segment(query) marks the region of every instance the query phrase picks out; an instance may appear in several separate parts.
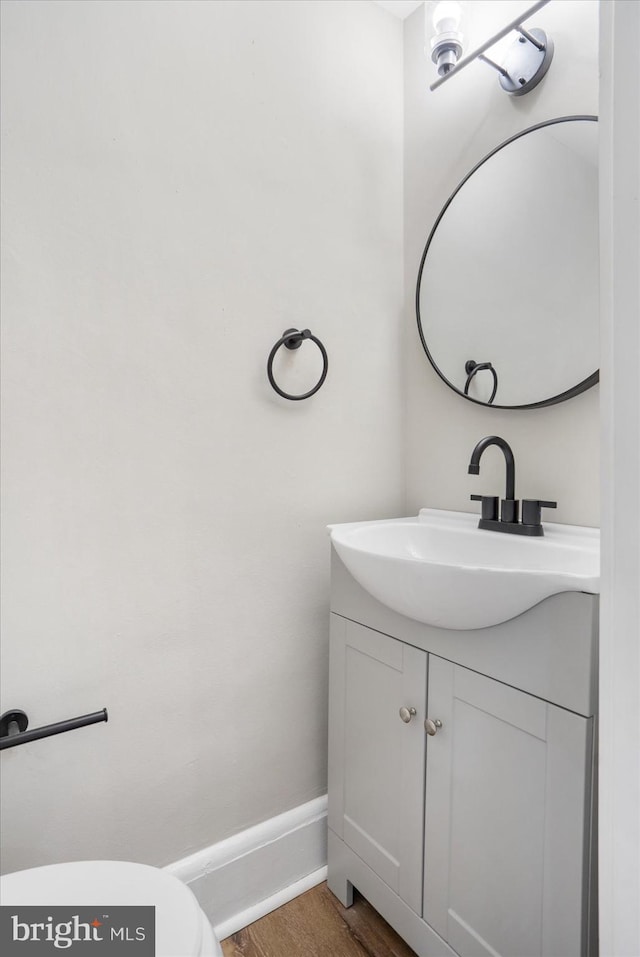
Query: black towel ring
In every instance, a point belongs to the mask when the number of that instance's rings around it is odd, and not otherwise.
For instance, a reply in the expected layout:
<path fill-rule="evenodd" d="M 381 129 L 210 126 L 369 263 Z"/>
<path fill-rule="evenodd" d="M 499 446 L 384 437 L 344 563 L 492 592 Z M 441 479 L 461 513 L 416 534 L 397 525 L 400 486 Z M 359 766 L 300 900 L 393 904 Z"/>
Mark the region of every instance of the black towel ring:
<path fill-rule="evenodd" d="M 307 329 L 302 330 L 292 329 L 287 329 L 272 349 L 269 355 L 267 365 L 267 376 L 272 387 L 282 397 L 291 400 L 300 400 L 307 399 L 318 391 L 324 382 L 328 371 L 328 356 L 322 342 Z M 278 349 L 283 345 L 288 349 L 293 350 L 298 349 L 304 339 L 309 339 L 317 345 L 322 355 L 323 361 L 323 369 L 320 379 L 314 387 L 306 393 L 298 395 L 287 394 L 275 382 L 272 368 L 275 355 Z"/>
<path fill-rule="evenodd" d="M 498 379 L 496 371 L 490 362 L 477 363 L 470 359 L 465 364 L 465 371 L 468 376 L 464 388 L 464 395 L 468 395 L 469 386 L 473 378 L 479 371 L 486 370 L 491 371 L 494 383 L 492 392 L 487 404 L 492 404 L 496 394 L 498 385 Z"/>

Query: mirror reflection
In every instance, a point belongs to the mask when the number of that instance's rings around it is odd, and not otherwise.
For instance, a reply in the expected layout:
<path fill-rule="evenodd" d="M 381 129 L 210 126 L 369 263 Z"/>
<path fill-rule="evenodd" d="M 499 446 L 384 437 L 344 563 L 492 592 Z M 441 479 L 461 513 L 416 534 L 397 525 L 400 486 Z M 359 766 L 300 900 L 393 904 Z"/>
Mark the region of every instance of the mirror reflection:
<path fill-rule="evenodd" d="M 557 403 L 583 391 L 598 381 L 599 261 L 598 228 L 598 141 L 596 117 L 567 117 L 541 124 L 513 137 L 488 155 L 467 176 L 446 203 L 431 232 L 420 264 L 416 300 L 419 333 L 426 352 L 439 375 L 456 391 L 474 401 L 499 407 L 533 407 Z"/>

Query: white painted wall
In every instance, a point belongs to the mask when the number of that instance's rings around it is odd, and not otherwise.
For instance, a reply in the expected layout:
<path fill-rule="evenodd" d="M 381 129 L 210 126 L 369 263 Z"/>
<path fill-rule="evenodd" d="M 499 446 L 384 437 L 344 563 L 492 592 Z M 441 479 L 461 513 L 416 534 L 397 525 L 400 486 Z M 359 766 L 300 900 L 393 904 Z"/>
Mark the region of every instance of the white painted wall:
<path fill-rule="evenodd" d="M 602 265 L 601 332 L 602 358 L 602 577 L 600 671 L 599 841 L 600 957 L 636 957 L 640 949 L 640 693 L 640 393 L 637 371 L 640 360 L 640 286 L 638 274 L 640 255 L 640 69 L 638 58 L 640 39 L 640 5 L 619 0 L 601 4 L 601 96 L 602 118 L 601 159 L 601 235 Z"/>
<path fill-rule="evenodd" d="M 2 758 L 4 871 L 72 858 L 123 858 L 163 865 L 325 792 L 328 569 L 325 523 L 401 513 L 402 111 L 402 24 L 371 2 L 74 2 L 7 2 L 2 4 L 4 417 L 3 708 L 26 709 L 33 727 L 107 706 L 110 722 L 5 752 Z M 311 327 L 329 350 L 330 372 L 322 391 L 305 403 L 285 402 L 270 389 L 265 374 L 267 353 L 286 327 Z M 318 368 L 308 344 L 278 364 L 284 388 L 308 389 Z"/>
<path fill-rule="evenodd" d="M 34 726 L 108 705 L 111 722 L 2 754 L 4 870 L 76 857 L 124 857 L 162 865 L 324 792 L 327 552 L 324 523 L 401 513 L 402 452 L 397 424 L 405 419 L 408 512 L 424 504 L 468 508 L 467 456 L 478 438 L 494 430 L 510 439 L 519 464 L 519 494 L 558 497 L 560 521 L 598 523 L 598 388 L 564 405 L 528 413 L 481 409 L 446 390 L 420 351 L 411 296 L 420 255 L 434 215 L 466 170 L 508 134 L 554 115 L 597 111 L 597 2 L 561 0 L 538 16 L 556 42 L 556 60 L 541 87 L 520 101 L 505 96 L 489 70 L 478 63 L 434 94 L 427 92 L 432 70 L 424 59 L 421 9 L 405 25 L 406 404 L 402 409 L 400 364 L 402 143 L 401 25 L 372 4 L 357 2 L 3 2 L 3 178 L 3 708 L 24 707 Z M 638 927 L 627 901 L 637 885 L 637 862 L 629 836 L 634 729 L 615 708 L 637 695 L 634 609 L 623 607 L 627 641 L 612 649 L 602 690 L 610 695 L 603 719 L 610 760 L 604 789 L 603 954 L 637 953 Z M 318 397 L 300 405 L 279 400 L 265 382 L 264 361 L 273 343 L 288 325 L 309 326 L 327 343 L 330 377 Z M 278 362 L 285 386 L 304 388 L 317 369 L 307 349 Z M 476 0 L 487 34 L 528 3 Z M 502 464 L 483 459 L 482 490 L 502 485 Z M 638 464 L 622 441 L 614 452 L 626 461 L 617 496 Z M 619 396 L 607 398 L 606 417 L 626 394 L 618 376 Z M 626 358 L 619 348 L 607 367 L 612 377 Z M 613 449 L 608 449 L 605 476 L 615 482 Z"/>
<path fill-rule="evenodd" d="M 405 413 L 407 460 L 406 488 L 408 513 L 424 505 L 462 510 L 476 509 L 469 501 L 470 493 L 504 494 L 504 460 L 499 450 L 484 455 L 481 476 L 475 479 L 466 473 L 470 454 L 477 441 L 487 434 L 500 434 L 511 444 L 516 458 L 516 496 L 558 500 L 558 511 L 549 514 L 549 520 L 590 525 L 599 524 L 598 499 L 599 455 L 598 386 L 567 403 L 539 410 L 515 411 L 483 408 L 456 395 L 436 375 L 421 347 L 415 321 L 414 290 L 420 259 L 431 228 L 443 204 L 467 172 L 493 148 L 513 134 L 545 119 L 572 114 L 598 114 L 598 3 L 593 0 L 564 0 L 548 5 L 527 24 L 544 28 L 555 41 L 555 57 L 546 78 L 534 91 L 518 99 L 503 93 L 493 69 L 475 62 L 434 92 L 427 87 L 436 77 L 432 63 L 424 56 L 423 9 L 419 9 L 405 20 L 405 222 L 406 346 Z M 468 52 L 532 4 L 513 0 L 473 0 L 468 42 Z M 534 261 L 522 276 L 523 295 L 534 295 L 539 276 Z M 509 269 L 509 249 L 505 248 L 505 268 Z"/>

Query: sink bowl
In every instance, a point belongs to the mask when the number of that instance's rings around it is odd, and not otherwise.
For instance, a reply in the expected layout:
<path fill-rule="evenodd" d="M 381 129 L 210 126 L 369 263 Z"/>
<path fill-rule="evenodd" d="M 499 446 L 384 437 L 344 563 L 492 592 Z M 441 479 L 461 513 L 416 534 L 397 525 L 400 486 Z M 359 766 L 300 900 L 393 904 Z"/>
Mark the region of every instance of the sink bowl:
<path fill-rule="evenodd" d="M 478 529 L 478 514 L 422 508 L 417 517 L 329 526 L 330 537 L 339 556 L 357 582 L 376 599 L 398 613 L 423 623 L 443 628 L 464 630 L 485 628 L 516 617 L 551 595 L 569 591 L 599 593 L 599 529 L 544 522 L 544 537 L 532 538 Z"/>

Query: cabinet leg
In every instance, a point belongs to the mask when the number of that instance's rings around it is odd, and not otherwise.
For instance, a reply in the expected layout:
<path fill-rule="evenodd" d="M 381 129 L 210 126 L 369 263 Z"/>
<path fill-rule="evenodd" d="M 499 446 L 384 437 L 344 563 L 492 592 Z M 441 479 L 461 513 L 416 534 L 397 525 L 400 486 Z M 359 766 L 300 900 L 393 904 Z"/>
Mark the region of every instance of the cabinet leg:
<path fill-rule="evenodd" d="M 347 878 L 342 875 L 333 874 L 329 871 L 327 882 L 328 888 L 341 903 L 345 907 L 350 907 L 353 903 L 353 885 Z"/>
<path fill-rule="evenodd" d="M 353 904 L 354 888 L 347 876 L 349 872 L 348 865 L 348 856 L 345 852 L 345 845 L 329 826 L 327 835 L 328 841 L 328 867 L 327 886 L 344 907 L 349 907 Z"/>

